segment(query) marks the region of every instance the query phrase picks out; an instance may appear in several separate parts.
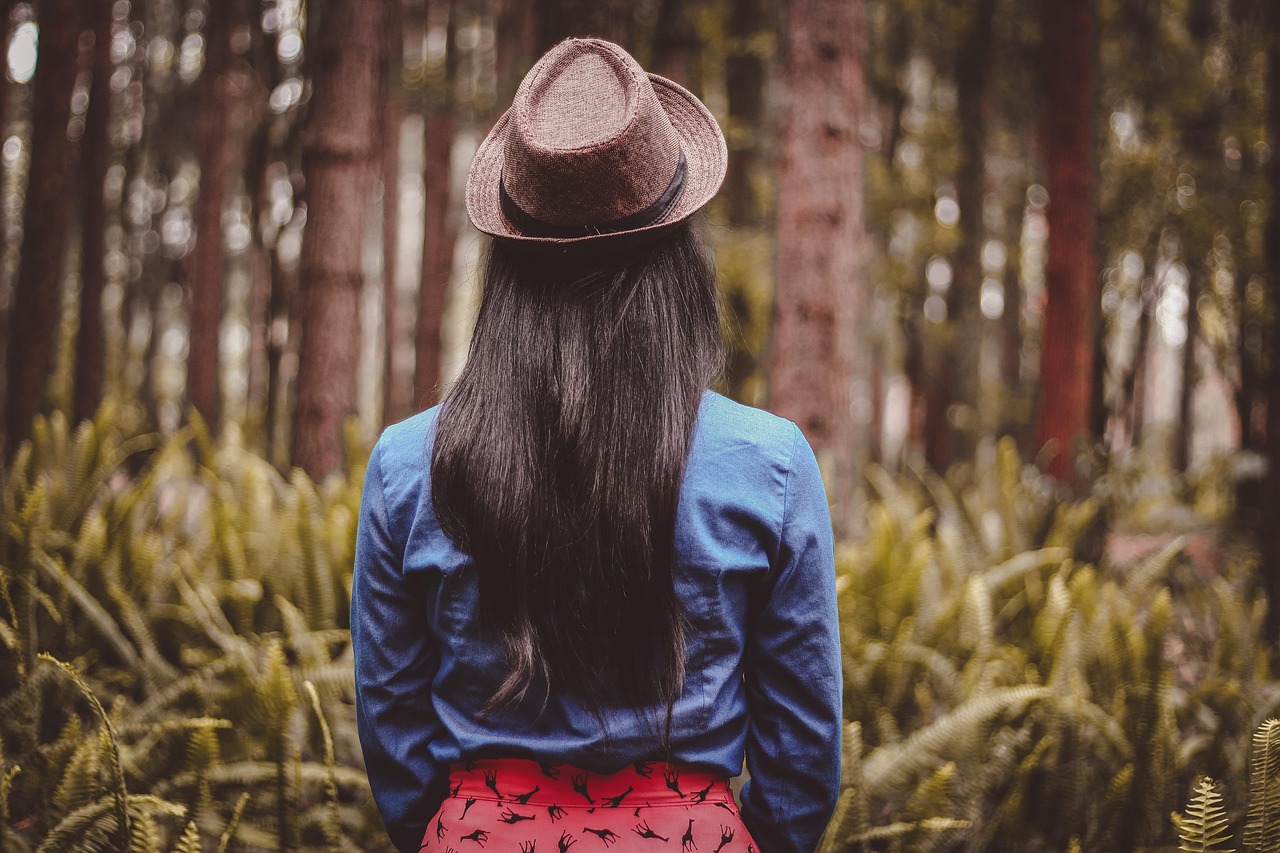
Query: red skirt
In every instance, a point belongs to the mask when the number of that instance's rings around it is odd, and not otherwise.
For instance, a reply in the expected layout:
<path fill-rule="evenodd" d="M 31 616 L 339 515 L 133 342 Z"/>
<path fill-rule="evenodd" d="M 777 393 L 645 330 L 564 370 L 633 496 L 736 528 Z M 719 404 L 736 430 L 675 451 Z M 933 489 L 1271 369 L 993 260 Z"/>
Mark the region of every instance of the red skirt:
<path fill-rule="evenodd" d="M 611 853 L 756 853 L 757 848 L 742 822 L 726 777 L 687 765 L 641 762 L 612 774 L 595 773 L 568 765 L 545 765 L 526 759 L 484 759 L 451 766 L 449 795 L 428 824 L 420 849 L 450 853 L 471 853 L 491 846 L 502 853 L 570 853 L 595 853 L 609 849 Z"/>

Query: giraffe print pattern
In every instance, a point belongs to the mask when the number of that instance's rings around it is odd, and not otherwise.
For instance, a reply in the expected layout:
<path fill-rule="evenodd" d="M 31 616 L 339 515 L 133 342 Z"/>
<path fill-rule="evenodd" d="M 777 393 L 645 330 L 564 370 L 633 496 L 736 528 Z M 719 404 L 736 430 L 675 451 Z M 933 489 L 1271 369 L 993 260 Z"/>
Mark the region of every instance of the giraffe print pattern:
<path fill-rule="evenodd" d="M 427 823 L 419 850 L 444 853 L 695 853 L 754 853 L 758 849 L 742 821 L 726 778 L 696 767 L 658 762 L 637 762 L 609 775 L 567 765 L 555 765 L 520 759 L 474 759 L 451 766 L 448 796 Z"/>

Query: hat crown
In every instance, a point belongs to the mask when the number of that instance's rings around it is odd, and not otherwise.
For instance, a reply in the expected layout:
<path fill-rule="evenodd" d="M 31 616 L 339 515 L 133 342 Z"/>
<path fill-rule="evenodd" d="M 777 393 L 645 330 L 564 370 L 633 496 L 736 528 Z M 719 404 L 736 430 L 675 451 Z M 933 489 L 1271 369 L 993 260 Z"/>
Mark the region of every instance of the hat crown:
<path fill-rule="evenodd" d="M 520 210 L 537 220 L 559 226 L 589 227 L 609 223 L 632 215 L 653 205 L 671 185 L 682 158 L 678 135 L 659 102 L 648 75 L 629 54 L 609 42 L 593 39 L 569 39 L 556 46 L 535 65 L 519 88 L 509 113 L 510 129 L 506 141 L 502 188 Z"/>

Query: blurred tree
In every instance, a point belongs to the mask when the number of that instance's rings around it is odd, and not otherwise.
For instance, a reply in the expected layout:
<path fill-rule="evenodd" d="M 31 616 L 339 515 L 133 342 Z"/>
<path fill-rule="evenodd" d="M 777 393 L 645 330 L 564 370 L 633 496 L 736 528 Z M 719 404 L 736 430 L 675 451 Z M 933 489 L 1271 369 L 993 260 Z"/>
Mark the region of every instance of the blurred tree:
<path fill-rule="evenodd" d="M 23 244 L 11 305 L 7 363 L 6 453 L 11 454 L 29 435 L 33 417 L 45 406 L 59 332 L 63 276 L 69 228 L 73 213 L 74 197 L 70 190 L 71 148 L 67 133 L 71 99 L 77 71 L 78 5 L 74 0 L 45 0 L 37 10 L 40 27 L 39 56 L 33 79 L 31 159 L 24 215 Z"/>
<path fill-rule="evenodd" d="M 187 259 L 185 291 L 189 306 L 189 349 L 187 361 L 187 398 L 209 424 L 217 425 L 219 416 L 218 352 L 222 310 L 225 257 L 223 217 L 235 143 L 229 126 L 234 94 L 229 90 L 233 7 L 241 4 L 235 0 L 213 1 L 207 7 L 204 29 L 205 57 L 199 80 L 196 146 L 200 169 L 200 183 L 195 215 L 196 243 Z"/>
<path fill-rule="evenodd" d="M 777 308 L 770 365 L 770 409 L 800 425 L 824 467 L 834 508 L 833 516 L 838 532 L 851 529 L 859 439 L 851 410 L 851 391 L 859 369 L 857 348 L 866 301 L 863 291 L 862 155 L 857 128 L 865 106 L 862 66 L 862 3 L 855 0 L 792 0 L 787 10 L 786 103 L 779 182 Z"/>
<path fill-rule="evenodd" d="M 955 179 L 959 240 L 954 256 L 952 281 L 946 296 L 948 319 L 958 331 L 949 341 L 951 351 L 943 361 L 943 385 L 949 398 L 946 405 L 952 429 L 938 431 L 950 438 L 947 460 L 972 458 L 985 412 L 980 412 L 982 373 L 979 362 L 979 351 L 990 330 L 979 307 L 982 272 L 981 253 L 984 240 L 984 201 L 987 191 L 987 89 L 994 52 L 992 43 L 995 0 L 971 0 L 966 6 L 955 57 L 956 102 L 960 160 Z M 930 460 L 942 470 L 941 460 Z"/>
<path fill-rule="evenodd" d="M 534 55 L 538 56 L 567 37 L 600 37 L 634 50 L 635 38 L 635 6 L 627 0 L 540 0 L 534 5 L 535 29 Z"/>
<path fill-rule="evenodd" d="M 1053 442 L 1056 451 L 1049 465 L 1050 472 L 1063 481 L 1072 477 L 1074 442 L 1090 433 L 1093 371 L 1099 298 L 1093 194 L 1094 105 L 1092 46 L 1094 42 L 1092 0 L 1085 3 L 1046 3 L 1045 87 L 1043 131 L 1049 205 L 1048 211 L 1049 247 L 1046 280 L 1047 297 L 1040 365 L 1041 390 L 1036 433 L 1037 445 Z"/>
<path fill-rule="evenodd" d="M 105 357 L 102 298 L 106 279 L 106 215 L 105 180 L 113 155 L 110 133 L 111 99 L 109 83 L 112 68 L 110 46 L 114 0 L 90 0 L 85 6 L 92 39 L 89 64 L 91 76 L 84 134 L 80 143 L 80 179 L 82 192 L 81 229 L 82 234 L 79 326 L 76 341 L 74 416 L 77 421 L 92 417 L 103 395 Z"/>
<path fill-rule="evenodd" d="M 424 207 L 424 236 L 421 286 L 419 298 L 414 385 L 414 401 L 418 408 L 427 408 L 440 400 L 442 346 L 441 327 L 452 269 L 457 230 L 451 209 L 452 195 L 450 186 L 451 156 L 457 132 L 455 93 L 458 59 L 456 36 L 458 5 L 454 0 L 428 0 L 428 25 L 442 28 L 444 38 L 444 61 L 429 73 L 425 95 L 425 127 L 423 157 Z M 519 31 L 505 33 L 509 37 L 519 37 Z"/>
<path fill-rule="evenodd" d="M 412 384 L 398 371 L 394 355 L 406 324 L 402 321 L 397 298 L 400 177 L 400 141 L 405 108 L 403 85 L 405 8 L 403 0 L 388 0 L 388 23 L 383 34 L 381 138 L 382 228 L 383 325 L 382 420 L 384 424 L 395 423 L 412 414 Z"/>
<path fill-rule="evenodd" d="M 1273 313 L 1270 331 L 1270 367 L 1266 381 L 1267 403 L 1266 460 L 1267 468 L 1261 523 L 1264 583 L 1270 602 L 1267 617 L 1267 635 L 1273 643 L 1280 641 L 1280 522 L 1280 443 L 1280 313 L 1275 308 L 1280 305 L 1280 153 L 1280 84 L 1280 2 L 1267 4 L 1267 83 L 1266 132 L 1273 150 L 1266 167 L 1272 207 L 1267 218 L 1265 242 L 1267 257 L 1266 286 Z"/>
<path fill-rule="evenodd" d="M 307 177 L 308 217 L 301 258 L 301 339 L 292 461 L 318 480 L 343 464 L 342 419 L 355 410 L 357 369 L 360 350 L 359 302 L 363 279 L 361 268 L 363 223 L 373 178 L 370 164 L 377 164 L 382 34 L 386 24 L 386 0 L 369 0 L 358 5 L 336 0 L 321 0 L 308 6 L 313 84 L 302 168 Z"/>

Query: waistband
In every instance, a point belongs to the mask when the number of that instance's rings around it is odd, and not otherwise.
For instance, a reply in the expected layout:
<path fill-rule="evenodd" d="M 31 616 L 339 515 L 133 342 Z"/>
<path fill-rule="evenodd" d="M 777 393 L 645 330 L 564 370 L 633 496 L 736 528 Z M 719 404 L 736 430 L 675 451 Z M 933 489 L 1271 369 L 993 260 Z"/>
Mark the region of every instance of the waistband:
<path fill-rule="evenodd" d="M 624 805 L 697 804 L 705 802 L 734 803 L 728 781 L 721 773 L 686 764 L 659 762 L 642 762 L 629 765 L 614 773 L 600 773 L 565 764 L 545 764 L 528 759 L 488 758 L 456 763 L 450 767 L 450 796 L 527 804 L 614 808 Z"/>

